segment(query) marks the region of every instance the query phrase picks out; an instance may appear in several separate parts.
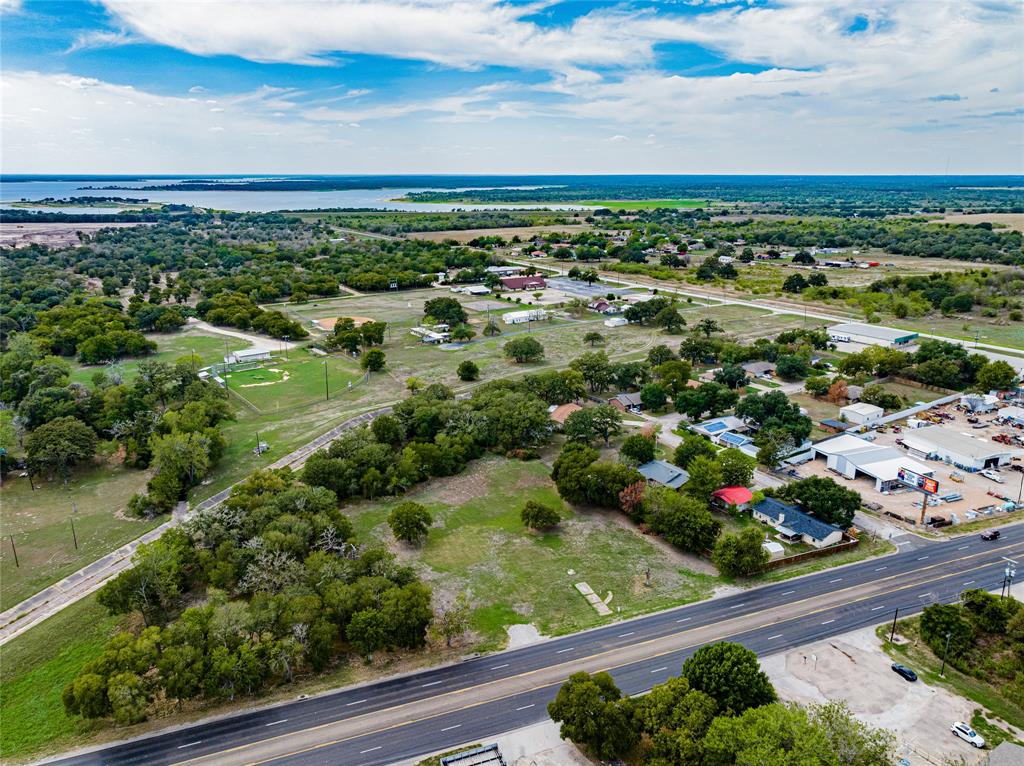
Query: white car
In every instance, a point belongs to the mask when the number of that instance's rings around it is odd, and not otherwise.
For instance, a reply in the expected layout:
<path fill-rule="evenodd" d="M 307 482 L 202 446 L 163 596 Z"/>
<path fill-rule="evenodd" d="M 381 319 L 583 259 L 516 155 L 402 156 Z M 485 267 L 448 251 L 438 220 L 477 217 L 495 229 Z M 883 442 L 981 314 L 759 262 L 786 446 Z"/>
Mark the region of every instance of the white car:
<path fill-rule="evenodd" d="M 979 749 L 985 747 L 985 740 L 968 725 L 965 722 L 959 721 L 952 724 L 951 731 L 957 736 L 966 742 Z"/>
<path fill-rule="evenodd" d="M 988 479 L 1000 484 L 1004 483 L 1004 479 L 1000 475 L 994 471 L 987 469 L 980 471 L 980 475 Z"/>

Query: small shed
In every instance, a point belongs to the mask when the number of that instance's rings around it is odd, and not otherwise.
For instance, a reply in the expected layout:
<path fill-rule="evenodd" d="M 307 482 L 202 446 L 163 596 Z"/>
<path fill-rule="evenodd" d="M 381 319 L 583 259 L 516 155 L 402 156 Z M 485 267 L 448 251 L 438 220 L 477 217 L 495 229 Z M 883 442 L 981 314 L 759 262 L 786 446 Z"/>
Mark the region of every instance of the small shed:
<path fill-rule="evenodd" d="M 840 416 L 850 423 L 856 425 L 865 425 L 880 419 L 884 416 L 884 411 L 881 407 L 863 402 L 844 406 L 839 410 Z"/>

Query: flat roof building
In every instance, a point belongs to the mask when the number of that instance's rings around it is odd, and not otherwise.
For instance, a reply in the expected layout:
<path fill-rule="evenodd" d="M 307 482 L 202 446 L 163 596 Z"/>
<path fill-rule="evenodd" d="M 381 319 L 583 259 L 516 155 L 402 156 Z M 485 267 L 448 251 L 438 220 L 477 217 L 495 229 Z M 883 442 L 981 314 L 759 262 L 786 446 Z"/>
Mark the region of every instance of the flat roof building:
<path fill-rule="evenodd" d="M 828 330 L 830 338 L 837 342 L 845 342 L 869 346 L 874 345 L 895 348 L 904 348 L 909 346 L 917 340 L 920 335 L 916 332 L 860 323 L 843 323 L 831 326 Z"/>
<path fill-rule="evenodd" d="M 519 324 L 546 320 L 548 317 L 548 312 L 543 309 L 533 309 L 531 310 L 508 312 L 502 315 L 504 324 Z"/>
<path fill-rule="evenodd" d="M 938 460 L 972 472 L 980 470 L 1008 465 L 1014 457 L 1024 456 L 1024 449 L 973 437 L 965 433 L 941 426 L 932 426 L 905 431 L 902 438 L 905 446 L 912 456 L 925 459 Z"/>
<path fill-rule="evenodd" d="M 224 357 L 224 363 L 231 364 L 244 363 L 271 360 L 272 351 L 262 348 L 251 348 L 231 352 Z"/>

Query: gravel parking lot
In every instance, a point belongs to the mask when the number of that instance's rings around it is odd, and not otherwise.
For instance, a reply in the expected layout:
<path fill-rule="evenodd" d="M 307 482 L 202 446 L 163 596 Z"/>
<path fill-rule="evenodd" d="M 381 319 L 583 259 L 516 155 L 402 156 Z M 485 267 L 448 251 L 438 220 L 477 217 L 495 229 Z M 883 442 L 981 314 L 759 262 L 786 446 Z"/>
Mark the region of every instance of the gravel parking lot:
<path fill-rule="evenodd" d="M 997 472 L 1004 480 L 1001 485 L 977 473 L 971 473 L 940 462 L 915 459 L 935 468 L 935 477 L 939 483 L 939 496 L 958 491 L 964 498 L 951 502 L 946 502 L 936 499 L 937 504 L 928 506 L 926 515 L 930 517 L 955 518 L 956 524 L 1003 513 L 997 508 L 1008 499 L 1016 501 L 1023 486 L 1024 475 L 1006 466 Z M 874 480 L 865 476 L 852 480 L 834 473 L 827 468 L 824 459 L 818 459 L 799 466 L 798 470 L 801 476 L 818 476 L 829 477 L 859 492 L 866 502 L 882 505 L 882 512 L 891 511 L 907 517 L 917 518 L 921 505 L 921 494 L 911 490 L 883 493 L 876 491 Z M 1022 430 L 994 423 L 996 413 L 978 416 L 979 423 L 987 424 L 985 428 L 974 429 L 964 413 L 959 412 L 951 405 L 944 405 L 929 412 L 943 412 L 953 416 L 953 420 L 945 421 L 942 426 L 982 439 L 991 440 L 997 434 L 1020 435 Z M 885 432 L 873 432 L 875 445 L 893 447 L 905 452 L 897 442 L 907 431 L 905 423 L 898 423 L 902 428 L 902 433 L 896 433 L 890 425 Z M 962 480 L 958 482 L 952 478 L 954 474 Z M 1022 461 L 1015 461 L 1014 465 L 1023 465 Z"/>
<path fill-rule="evenodd" d="M 907 682 L 890 669 L 892 661 L 882 650 L 872 627 L 809 645 L 763 659 L 762 664 L 783 699 L 803 704 L 820 703 L 829 700 L 843 700 L 858 718 L 872 726 L 891 730 L 896 734 L 898 754 L 913 766 L 944 763 L 962 756 L 971 764 L 979 762 L 984 755 L 950 733 L 950 726 L 955 720 L 970 721 L 975 704 L 944 689 L 928 686 L 923 681 Z"/>

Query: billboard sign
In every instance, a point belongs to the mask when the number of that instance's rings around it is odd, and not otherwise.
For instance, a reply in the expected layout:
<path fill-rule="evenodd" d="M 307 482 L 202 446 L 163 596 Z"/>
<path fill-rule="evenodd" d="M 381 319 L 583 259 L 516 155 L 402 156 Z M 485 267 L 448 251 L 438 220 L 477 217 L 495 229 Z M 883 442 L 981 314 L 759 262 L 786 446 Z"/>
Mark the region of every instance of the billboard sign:
<path fill-rule="evenodd" d="M 908 486 L 928 494 L 937 494 L 939 486 L 937 480 L 923 476 L 908 469 L 900 468 L 898 470 L 897 477 L 899 481 Z"/>

